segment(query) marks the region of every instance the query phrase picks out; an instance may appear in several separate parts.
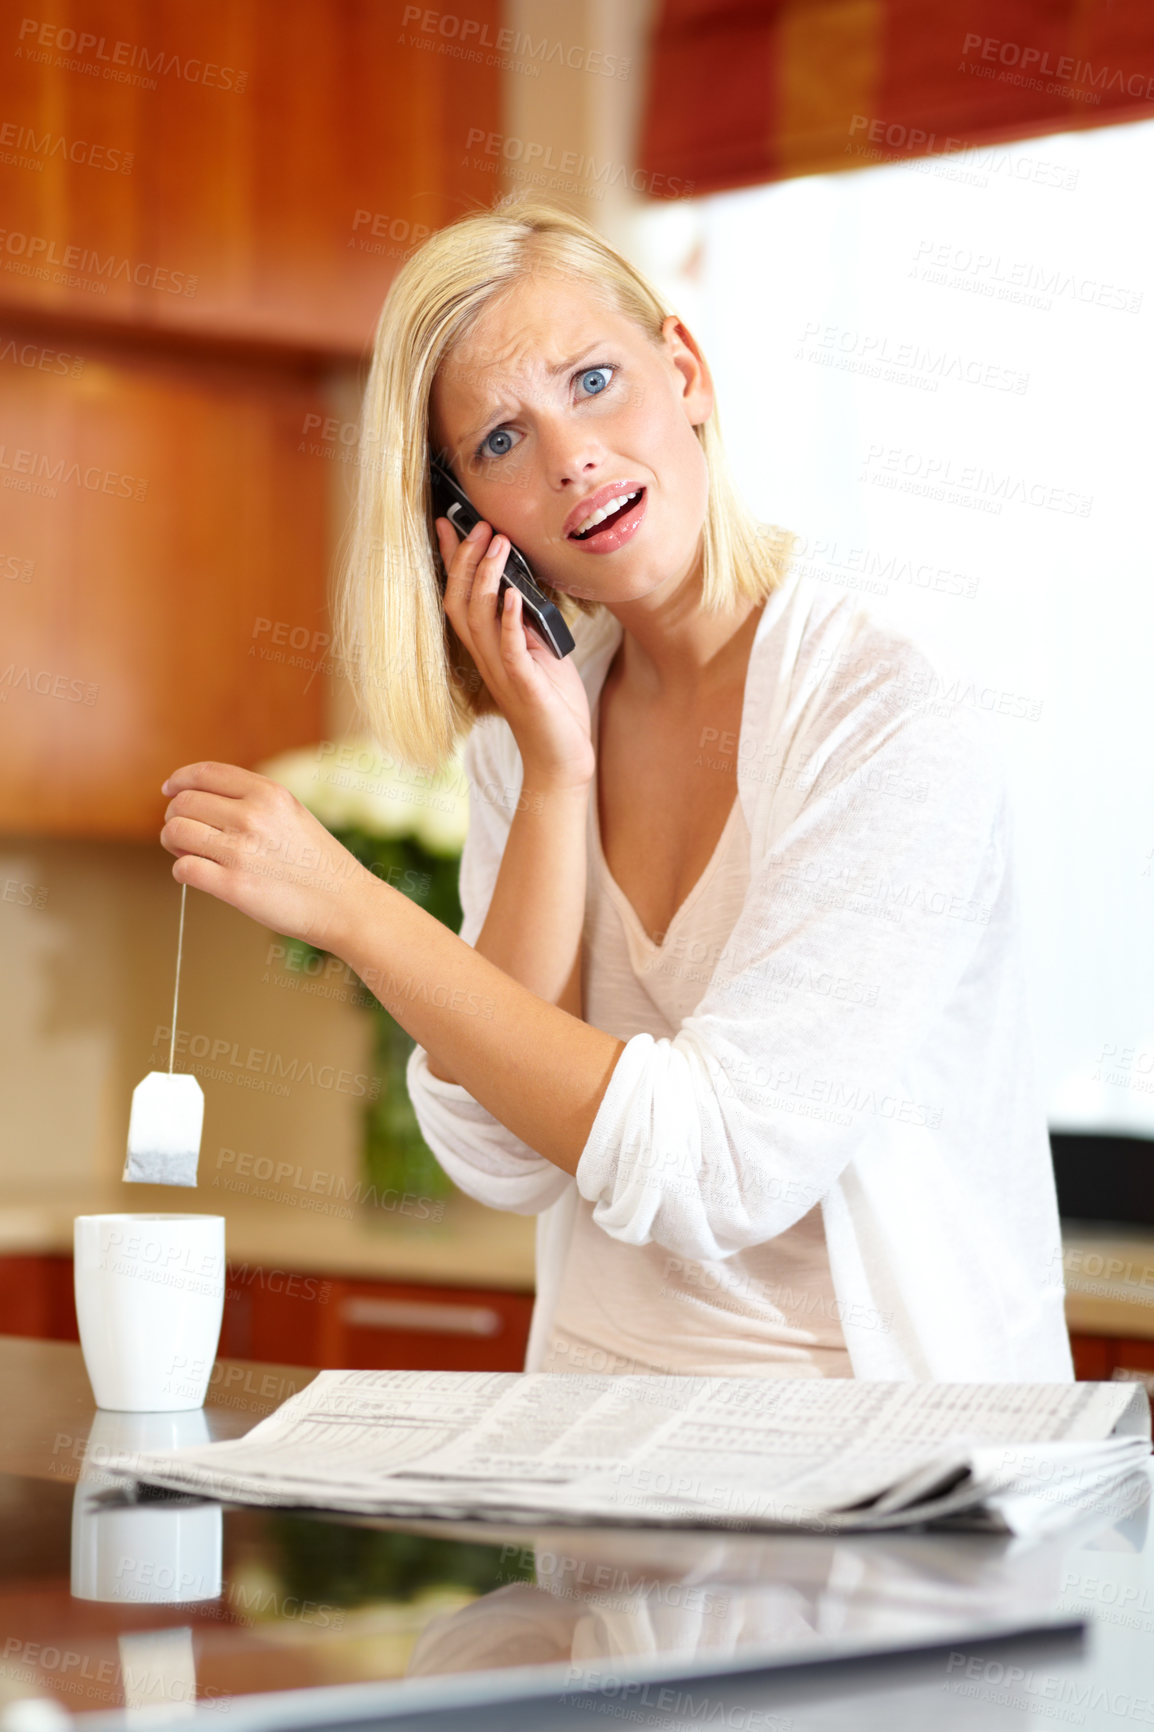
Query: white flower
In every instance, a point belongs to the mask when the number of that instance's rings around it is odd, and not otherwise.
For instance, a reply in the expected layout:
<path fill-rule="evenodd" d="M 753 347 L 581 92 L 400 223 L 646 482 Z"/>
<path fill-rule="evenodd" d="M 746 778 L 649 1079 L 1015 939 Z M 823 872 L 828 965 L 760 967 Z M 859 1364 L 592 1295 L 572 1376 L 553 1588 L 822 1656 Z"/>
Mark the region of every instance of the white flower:
<path fill-rule="evenodd" d="M 257 772 L 286 787 L 327 827 L 339 827 L 344 820 L 346 801 L 343 790 L 336 788 L 324 775 L 316 746 L 285 751 L 257 766 Z"/>
<path fill-rule="evenodd" d="M 447 783 L 434 790 L 426 801 L 415 808 L 415 834 L 419 842 L 432 854 L 443 856 L 460 855 L 468 825 L 468 794 Z M 464 782 L 463 769 L 459 781 Z"/>
<path fill-rule="evenodd" d="M 432 778 L 382 753 L 370 740 L 352 738 L 281 753 L 258 767 L 259 772 L 285 786 L 329 829 L 358 828 L 379 839 L 399 839 L 411 835 L 431 853 L 449 857 L 460 854 L 468 825 L 467 783 L 460 751 Z"/>

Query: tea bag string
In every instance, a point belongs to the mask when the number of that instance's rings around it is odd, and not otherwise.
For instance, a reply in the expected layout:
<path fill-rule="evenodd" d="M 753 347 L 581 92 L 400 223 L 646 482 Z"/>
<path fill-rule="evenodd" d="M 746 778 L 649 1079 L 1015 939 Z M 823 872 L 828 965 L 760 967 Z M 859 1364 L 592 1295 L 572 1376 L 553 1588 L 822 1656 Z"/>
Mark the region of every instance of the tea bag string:
<path fill-rule="evenodd" d="M 169 1075 L 173 1073 L 178 1000 L 186 901 L 187 883 L 181 885 L 181 898 L 178 937 L 178 943 L 170 1042 Z"/>

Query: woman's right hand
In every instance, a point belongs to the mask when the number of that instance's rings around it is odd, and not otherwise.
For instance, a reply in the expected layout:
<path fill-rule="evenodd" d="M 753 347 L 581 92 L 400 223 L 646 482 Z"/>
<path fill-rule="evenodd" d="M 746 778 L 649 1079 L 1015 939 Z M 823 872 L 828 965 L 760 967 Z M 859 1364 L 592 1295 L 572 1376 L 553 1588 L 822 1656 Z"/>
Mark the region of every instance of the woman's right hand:
<path fill-rule="evenodd" d="M 581 677 L 571 657 L 558 658 L 523 619 L 520 593 L 509 584 L 500 617 L 497 613 L 498 582 L 508 556 L 508 537 L 494 537 L 491 526 L 482 520 L 463 542 L 445 517 L 436 517 L 435 526 L 448 579 L 444 599 L 445 612 L 459 638 L 469 652 L 512 731 L 521 754 L 524 786 L 572 787 L 590 784 L 596 771 L 589 704 Z"/>

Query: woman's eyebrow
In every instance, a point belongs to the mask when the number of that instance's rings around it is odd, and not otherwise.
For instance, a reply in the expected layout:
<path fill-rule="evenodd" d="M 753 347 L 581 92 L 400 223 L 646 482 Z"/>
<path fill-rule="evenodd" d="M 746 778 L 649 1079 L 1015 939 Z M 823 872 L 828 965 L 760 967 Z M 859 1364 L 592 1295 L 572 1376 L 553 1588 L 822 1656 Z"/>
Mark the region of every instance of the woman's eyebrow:
<path fill-rule="evenodd" d="M 587 344 L 572 356 L 549 369 L 549 377 L 555 378 L 572 368 L 585 356 L 603 346 L 608 339 L 598 338 Z M 478 423 L 461 437 L 464 444 L 478 438 L 492 423 L 494 418 L 509 412 L 499 405 L 487 413 L 482 421 Z"/>

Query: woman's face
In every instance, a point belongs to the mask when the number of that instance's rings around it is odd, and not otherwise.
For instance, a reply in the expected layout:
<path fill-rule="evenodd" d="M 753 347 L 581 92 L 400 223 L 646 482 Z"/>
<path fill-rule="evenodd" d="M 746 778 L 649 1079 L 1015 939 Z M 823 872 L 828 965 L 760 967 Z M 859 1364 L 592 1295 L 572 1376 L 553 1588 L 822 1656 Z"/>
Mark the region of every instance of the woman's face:
<path fill-rule="evenodd" d="M 610 603 L 631 600 L 660 589 L 672 594 L 698 565 L 709 479 L 703 450 L 693 429 L 713 410 L 712 384 L 694 341 L 673 314 L 663 322 L 661 345 L 583 286 L 548 270 L 526 275 L 488 307 L 439 368 L 430 397 L 430 435 L 433 449 L 447 448 L 455 474 L 481 516 L 523 552 L 535 574 L 559 592 Z M 608 487 L 610 497 L 641 489 L 641 499 L 584 544 L 572 534 Z"/>

